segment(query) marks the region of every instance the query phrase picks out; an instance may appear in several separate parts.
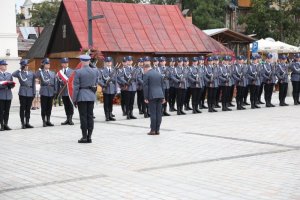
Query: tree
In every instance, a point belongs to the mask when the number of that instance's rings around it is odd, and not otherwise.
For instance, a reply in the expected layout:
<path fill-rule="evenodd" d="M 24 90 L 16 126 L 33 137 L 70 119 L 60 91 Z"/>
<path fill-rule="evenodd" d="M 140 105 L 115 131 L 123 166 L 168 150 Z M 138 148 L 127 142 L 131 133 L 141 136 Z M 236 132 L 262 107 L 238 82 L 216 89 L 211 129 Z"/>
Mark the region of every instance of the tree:
<path fill-rule="evenodd" d="M 151 5 L 152 4 L 167 5 L 175 5 L 173 4 L 177 3 L 178 0 L 150 0 Z"/>
<path fill-rule="evenodd" d="M 296 45 L 300 45 L 300 26 L 296 19 L 297 14 L 299 18 L 300 0 L 279 1 L 277 0 L 252 0 L 252 5 L 251 12 L 245 16 L 239 17 L 239 24 L 246 24 L 246 34 L 256 34 L 258 38 L 262 38 L 271 37 L 278 40 L 292 44 Z"/>
<path fill-rule="evenodd" d="M 18 13 L 16 16 L 16 23 L 18 26 L 22 25 L 22 20 L 26 19 L 25 18 L 24 14 L 22 13 Z"/>
<path fill-rule="evenodd" d="M 61 2 L 58 0 L 53 0 L 55 1 L 48 2 L 46 1 L 42 3 L 34 4 L 31 13 L 32 13 L 31 24 L 33 26 L 41 27 L 45 27 L 47 25 L 56 23 L 55 22 L 56 18 L 60 5 Z"/>

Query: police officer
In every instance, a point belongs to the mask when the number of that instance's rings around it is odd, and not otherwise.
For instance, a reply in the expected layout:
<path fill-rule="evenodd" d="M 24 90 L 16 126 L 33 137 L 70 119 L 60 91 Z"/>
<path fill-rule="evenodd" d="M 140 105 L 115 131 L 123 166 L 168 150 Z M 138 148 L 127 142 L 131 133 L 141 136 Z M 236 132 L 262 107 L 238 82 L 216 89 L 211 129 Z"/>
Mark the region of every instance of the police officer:
<path fill-rule="evenodd" d="M 60 60 L 62 69 L 57 73 L 57 81 L 58 87 L 57 92 L 58 90 L 60 94 L 57 94 L 60 96 L 61 94 L 63 102 L 66 116 L 67 117 L 66 121 L 61 123 L 61 125 L 74 125 L 72 119 L 74 112 L 73 104 L 71 102 L 68 92 L 67 83 L 69 78 L 73 72 L 74 71 L 70 68 L 69 67 L 69 59 L 67 58 L 63 58 Z"/>
<path fill-rule="evenodd" d="M 204 79 L 206 83 L 207 89 L 207 94 L 208 108 L 208 112 L 216 112 L 218 111 L 214 109 L 214 105 L 216 101 L 217 90 L 219 81 L 218 80 L 219 73 L 217 68 L 218 67 L 213 65 L 213 57 L 209 56 L 207 59 L 208 64 L 207 65 L 205 68 L 205 74 Z"/>
<path fill-rule="evenodd" d="M 299 105 L 300 103 L 299 97 L 300 89 L 300 53 L 298 53 L 294 55 L 295 61 L 293 64 L 291 64 L 290 68 L 292 72 L 291 77 L 291 79 L 293 87 L 293 92 L 294 105 Z"/>
<path fill-rule="evenodd" d="M 187 84 L 186 87 L 187 87 L 185 91 L 184 110 L 186 111 L 191 110 L 192 110 L 192 109 L 189 104 L 191 97 L 191 92 L 190 85 L 188 79 L 188 75 L 190 72 L 189 59 L 188 57 L 184 57 L 183 59 L 183 63 L 185 74 L 187 74 L 186 81 L 187 79 L 186 84 Z"/>
<path fill-rule="evenodd" d="M 218 83 L 216 89 L 216 93 L 214 105 L 215 108 L 221 108 L 221 106 L 219 104 L 221 92 L 221 88 L 219 87 L 219 83 L 220 81 L 218 75 L 216 78 L 216 82 Z M 214 71 L 217 73 L 219 73 L 220 64 L 220 60 L 222 58 L 216 55 L 214 56 L 213 57 L 213 63 Z"/>
<path fill-rule="evenodd" d="M 233 71 L 232 76 L 234 79 L 235 84 L 237 89 L 236 98 L 237 110 L 243 110 L 247 108 L 243 107 L 243 95 L 247 85 L 247 79 L 246 75 L 247 71 L 244 69 L 246 69 L 244 66 L 244 60 L 245 60 L 244 56 L 240 55 L 241 56 L 237 56 L 237 62 L 233 67 Z"/>
<path fill-rule="evenodd" d="M 91 68 L 89 65 L 91 57 L 88 55 L 81 55 L 80 58 L 82 64 L 81 68 L 75 71 L 75 75 L 73 85 L 73 101 L 76 107 L 78 106 L 80 120 L 82 133 L 82 138 L 77 143 L 91 143 L 92 141 L 91 137 L 94 127 L 93 111 L 94 107 L 94 103 L 96 100 L 96 96 L 97 84 L 99 75 L 99 71 L 95 68 Z"/>
<path fill-rule="evenodd" d="M 143 68 L 144 60 L 143 58 L 139 58 L 137 61 L 138 74 L 137 75 L 137 103 L 139 111 L 139 114 L 145 114 L 145 106 L 143 92 Z"/>
<path fill-rule="evenodd" d="M 200 102 L 200 98 L 202 94 L 203 83 L 204 83 L 203 79 L 201 76 L 200 66 L 199 68 L 198 65 L 198 57 L 193 57 L 192 60 L 192 66 L 191 66 L 188 78 L 189 83 L 192 95 L 192 104 L 193 114 L 201 113 L 201 112 L 198 108 Z"/>
<path fill-rule="evenodd" d="M 205 70 L 205 64 L 204 66 L 205 57 L 203 56 L 199 56 L 198 60 L 199 62 L 199 70 L 201 78 L 202 80 L 203 78 L 203 86 L 201 92 L 202 90 L 200 97 L 200 101 L 199 105 L 200 109 L 207 109 L 207 106 L 205 106 L 205 101 L 207 90 L 207 88 L 204 80 Z"/>
<path fill-rule="evenodd" d="M 114 119 L 112 112 L 113 108 L 113 100 L 117 92 L 117 69 L 113 68 L 112 65 L 112 57 L 105 57 L 104 61 L 104 65 L 103 69 L 99 71 L 100 76 L 99 77 L 98 84 L 102 87 L 104 104 L 103 103 L 104 108 L 105 118 L 106 121 L 115 121 L 115 117 Z"/>
<path fill-rule="evenodd" d="M 176 95 L 177 111 L 177 115 L 184 115 L 187 113 L 183 112 L 183 104 L 184 104 L 186 88 L 187 88 L 186 81 L 185 71 L 183 65 L 183 59 L 182 57 L 178 57 L 177 60 L 177 65 L 175 69 L 174 70 L 174 74 L 172 74 L 171 78 L 174 82 L 176 89 Z"/>
<path fill-rule="evenodd" d="M 20 116 L 22 127 L 22 129 L 28 128 L 32 128 L 34 127 L 29 124 L 30 118 L 30 111 L 32 104 L 32 102 L 36 92 L 35 81 L 36 77 L 34 73 L 28 70 L 28 60 L 25 59 L 20 61 L 21 68 L 12 73 L 12 77 L 18 78 L 20 85 L 19 91 L 20 109 Z"/>
<path fill-rule="evenodd" d="M 256 103 L 259 104 L 265 104 L 265 103 L 261 101 L 261 97 L 264 89 L 264 85 L 262 73 L 263 67 L 261 57 L 258 53 L 256 56 L 258 60 L 258 73 L 260 80 L 259 79 L 260 83 L 260 86 L 258 90 L 257 98 Z"/>
<path fill-rule="evenodd" d="M 10 73 L 6 72 L 7 70 L 7 65 L 8 65 L 5 60 L 0 60 L 0 125 L 1 123 L 0 131 L 9 130 L 11 130 L 12 129 L 8 126 L 9 114 L 10 109 L 11 105 L 12 95 L 11 89 L 14 88 L 15 84 L 13 81 L 12 75 Z"/>
<path fill-rule="evenodd" d="M 287 95 L 288 85 L 288 66 L 286 62 L 287 61 L 287 57 L 284 55 L 283 55 L 279 57 L 280 59 L 280 63 L 277 64 L 276 69 L 276 75 L 278 79 L 279 91 L 279 98 L 280 106 L 287 106 L 289 105 L 285 103 L 285 99 Z"/>
<path fill-rule="evenodd" d="M 117 75 L 117 82 L 121 90 L 121 107 L 123 114 L 123 116 L 126 116 L 126 93 L 125 95 L 126 91 L 126 82 L 124 78 L 124 69 L 127 65 L 127 57 L 123 57 L 122 62 L 122 64 L 118 70 Z"/>
<path fill-rule="evenodd" d="M 259 90 L 261 85 L 260 80 L 261 79 L 259 71 L 260 67 L 258 61 L 258 60 L 260 57 L 261 56 L 254 55 L 252 59 L 253 61 L 254 62 L 250 64 L 247 72 L 248 82 L 250 90 L 250 97 L 251 105 L 251 109 L 260 108 L 257 104 L 259 102 L 257 102 Z"/>
<path fill-rule="evenodd" d="M 235 81 L 232 75 L 233 73 L 233 61 L 231 56 L 229 56 L 229 59 L 227 64 L 229 68 L 230 79 L 229 86 L 230 86 L 229 91 L 229 96 L 228 100 L 227 107 L 233 107 L 236 105 L 232 104 L 234 93 L 235 85 L 234 83 Z"/>
<path fill-rule="evenodd" d="M 273 91 L 274 85 L 276 80 L 275 71 L 275 67 L 271 62 L 272 57 L 273 57 L 271 53 L 268 53 L 266 57 L 266 61 L 262 66 L 262 71 L 261 71 L 263 79 L 264 85 L 264 96 L 266 104 L 266 107 L 276 107 L 271 102 Z"/>
<path fill-rule="evenodd" d="M 169 84 L 170 74 L 168 68 L 166 66 L 166 58 L 164 57 L 160 57 L 159 60 L 159 72 L 162 76 L 163 80 L 163 87 L 165 99 L 165 103 L 162 106 L 163 112 L 163 116 L 170 116 L 170 115 L 167 111 L 167 104 L 169 101 L 169 96 L 170 82 Z"/>
<path fill-rule="evenodd" d="M 169 96 L 169 111 L 172 112 L 177 111 L 176 107 L 175 109 L 176 95 L 176 90 L 175 85 L 176 83 L 170 78 L 174 75 L 175 71 L 175 59 L 176 58 L 173 57 L 169 58 L 169 66 L 168 68 L 170 76 L 169 85 L 170 83 Z"/>
<path fill-rule="evenodd" d="M 247 83 L 246 87 L 244 88 L 243 97 L 243 101 L 242 106 L 250 105 L 247 101 L 248 96 L 250 88 L 249 84 L 248 83 L 248 79 L 246 79 L 246 83 Z M 247 65 L 247 60 L 244 56 L 245 62 L 243 66 L 245 72 L 247 72 L 249 67 L 248 63 Z"/>
<path fill-rule="evenodd" d="M 136 119 L 136 118 L 133 114 L 133 108 L 136 90 L 137 88 L 137 79 L 138 69 L 132 66 L 133 60 L 132 56 L 127 56 L 127 65 L 124 69 L 124 80 L 126 81 L 125 86 L 126 84 L 125 91 L 126 105 L 127 119 Z"/>
<path fill-rule="evenodd" d="M 218 76 L 219 82 L 219 86 L 222 93 L 222 111 L 230 111 L 232 110 L 227 107 L 228 100 L 229 102 L 230 88 L 230 70 L 228 64 L 229 58 L 230 60 L 229 56 L 225 56 L 223 62 L 223 64 L 219 66 L 219 72 Z"/>

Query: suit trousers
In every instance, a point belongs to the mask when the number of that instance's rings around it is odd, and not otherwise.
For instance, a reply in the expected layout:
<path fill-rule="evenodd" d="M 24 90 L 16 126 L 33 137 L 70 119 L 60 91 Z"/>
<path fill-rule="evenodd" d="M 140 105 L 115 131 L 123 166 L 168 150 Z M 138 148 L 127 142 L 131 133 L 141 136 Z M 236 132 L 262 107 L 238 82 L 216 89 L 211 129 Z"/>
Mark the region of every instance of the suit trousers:
<path fill-rule="evenodd" d="M 266 102 L 269 103 L 271 102 L 273 91 L 274 84 L 272 83 L 265 83 L 264 86 L 264 97 Z"/>
<path fill-rule="evenodd" d="M 176 88 L 174 87 L 170 87 L 169 92 L 169 103 L 170 107 L 174 107 L 176 99 Z"/>
<path fill-rule="evenodd" d="M 165 101 L 166 101 L 164 105 L 163 103 L 163 107 L 166 108 L 167 106 L 168 101 L 169 103 L 169 89 L 164 89 L 164 91 Z"/>
<path fill-rule="evenodd" d="M 135 94 L 137 92 L 133 91 L 125 91 L 125 97 L 126 105 L 126 109 L 127 113 L 130 112 L 134 111 L 133 110 L 133 109 Z"/>
<path fill-rule="evenodd" d="M 202 96 L 202 90 L 203 92 L 202 88 L 191 88 L 192 96 L 192 105 L 194 106 L 198 106 L 200 102 L 201 94 Z"/>
<path fill-rule="evenodd" d="M 51 116 L 53 101 L 53 97 L 43 96 L 41 96 L 41 115 L 43 120 L 45 116 L 49 116 L 47 117 Z"/>
<path fill-rule="evenodd" d="M 235 85 L 231 85 L 233 86 L 229 86 L 230 88 L 230 92 L 229 90 L 230 94 L 229 92 L 229 97 L 228 101 L 229 103 L 232 102 L 233 98 Z"/>
<path fill-rule="evenodd" d="M 292 91 L 294 101 L 298 101 L 299 103 L 299 99 L 300 87 L 300 81 L 292 81 L 293 91 L 293 93 Z"/>
<path fill-rule="evenodd" d="M 237 86 L 237 90 L 236 99 L 237 102 L 242 102 L 243 101 L 243 97 L 245 92 L 243 91 L 247 88 L 242 86 Z"/>
<path fill-rule="evenodd" d="M 7 124 L 9 119 L 9 113 L 11 105 L 11 100 L 0 100 L 0 124 Z"/>
<path fill-rule="evenodd" d="M 251 103 L 254 103 L 255 104 L 258 98 L 258 94 L 259 92 L 260 86 L 252 85 L 249 86 L 250 90 L 250 99 Z"/>
<path fill-rule="evenodd" d="M 216 89 L 215 102 L 216 106 L 219 102 L 220 100 L 221 91 L 221 88 L 219 87 L 217 88 Z"/>
<path fill-rule="evenodd" d="M 209 87 L 207 89 L 207 94 L 208 92 L 207 96 L 207 100 L 209 105 L 211 105 L 215 104 L 216 100 L 217 90 L 217 88 Z"/>
<path fill-rule="evenodd" d="M 279 81 L 279 99 L 280 103 L 284 103 L 285 101 L 285 99 L 287 95 L 288 87 L 288 83 L 280 83 Z"/>
<path fill-rule="evenodd" d="M 121 90 L 121 107 L 123 112 L 126 112 L 126 94 L 125 96 L 126 91 L 125 90 Z"/>
<path fill-rule="evenodd" d="M 221 99 L 223 100 L 221 100 L 223 104 L 228 102 L 229 101 L 230 91 L 230 87 L 228 86 L 220 86 L 220 89 L 222 93 L 222 98 Z"/>
<path fill-rule="evenodd" d="M 205 86 L 204 85 L 203 89 L 200 99 L 202 105 L 204 105 L 205 100 L 207 91 L 207 87 Z"/>
<path fill-rule="evenodd" d="M 144 111 L 144 99 L 143 90 L 137 90 L 137 103 L 139 111 Z"/>
<path fill-rule="evenodd" d="M 178 88 L 176 88 L 176 97 L 177 107 L 180 109 L 182 109 L 184 103 L 185 97 L 186 89 Z"/>
<path fill-rule="evenodd" d="M 90 130 L 92 131 L 94 127 L 93 111 L 94 107 L 94 101 L 81 101 L 83 102 L 78 102 L 79 117 L 80 117 L 81 128 L 83 131 Z"/>
<path fill-rule="evenodd" d="M 189 86 L 186 90 L 186 93 L 184 103 L 185 105 L 189 105 L 190 99 L 192 94 L 191 89 Z"/>
<path fill-rule="evenodd" d="M 111 113 L 113 108 L 113 101 L 115 94 L 109 94 L 103 93 L 103 97 L 104 105 L 103 103 L 104 108 L 104 112 L 107 113 Z"/>
<path fill-rule="evenodd" d="M 156 98 L 156 99 L 149 100 L 149 104 L 148 104 L 150 115 L 150 119 L 151 123 L 150 125 L 151 131 L 158 132 L 159 132 L 162 119 L 162 99 L 160 99 Z"/>
<path fill-rule="evenodd" d="M 69 96 L 62 96 L 63 103 L 64 105 L 65 113 L 68 117 L 68 115 L 73 115 L 74 113 L 74 109 L 70 99 Z"/>
<path fill-rule="evenodd" d="M 264 84 L 265 83 L 261 83 L 258 89 L 257 95 L 257 99 L 255 100 L 260 101 L 261 100 L 261 96 L 263 92 Z"/>
<path fill-rule="evenodd" d="M 28 97 L 19 95 L 20 107 L 20 118 L 22 123 L 24 123 L 24 117 L 28 119 L 30 118 L 30 112 L 32 104 L 33 98 L 34 97 Z"/>
<path fill-rule="evenodd" d="M 244 88 L 243 95 L 243 101 L 246 102 L 247 102 L 247 98 L 249 93 L 250 86 L 248 85 Z"/>

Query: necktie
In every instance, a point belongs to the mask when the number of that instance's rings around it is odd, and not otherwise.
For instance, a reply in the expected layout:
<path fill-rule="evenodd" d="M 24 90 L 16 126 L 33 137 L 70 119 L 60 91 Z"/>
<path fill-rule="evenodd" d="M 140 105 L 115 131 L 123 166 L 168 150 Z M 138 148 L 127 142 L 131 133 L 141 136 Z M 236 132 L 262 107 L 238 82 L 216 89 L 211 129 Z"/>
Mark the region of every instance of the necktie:
<path fill-rule="evenodd" d="M 5 72 L 4 71 L 3 73 L 4 79 L 6 76 Z"/>
<path fill-rule="evenodd" d="M 66 69 L 64 69 L 64 73 L 66 76 Z"/>

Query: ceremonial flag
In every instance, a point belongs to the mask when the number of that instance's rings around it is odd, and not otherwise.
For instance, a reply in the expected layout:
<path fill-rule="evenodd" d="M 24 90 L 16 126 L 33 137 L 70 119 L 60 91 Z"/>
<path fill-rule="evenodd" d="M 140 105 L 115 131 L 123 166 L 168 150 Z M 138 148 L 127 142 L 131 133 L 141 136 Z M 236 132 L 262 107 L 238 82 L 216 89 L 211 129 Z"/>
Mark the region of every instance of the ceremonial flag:
<path fill-rule="evenodd" d="M 75 76 L 76 70 L 81 68 L 82 67 L 82 63 L 80 62 L 77 66 L 75 70 L 72 73 L 68 79 L 67 84 L 67 88 L 69 97 L 74 107 L 73 96 L 73 84 Z"/>

